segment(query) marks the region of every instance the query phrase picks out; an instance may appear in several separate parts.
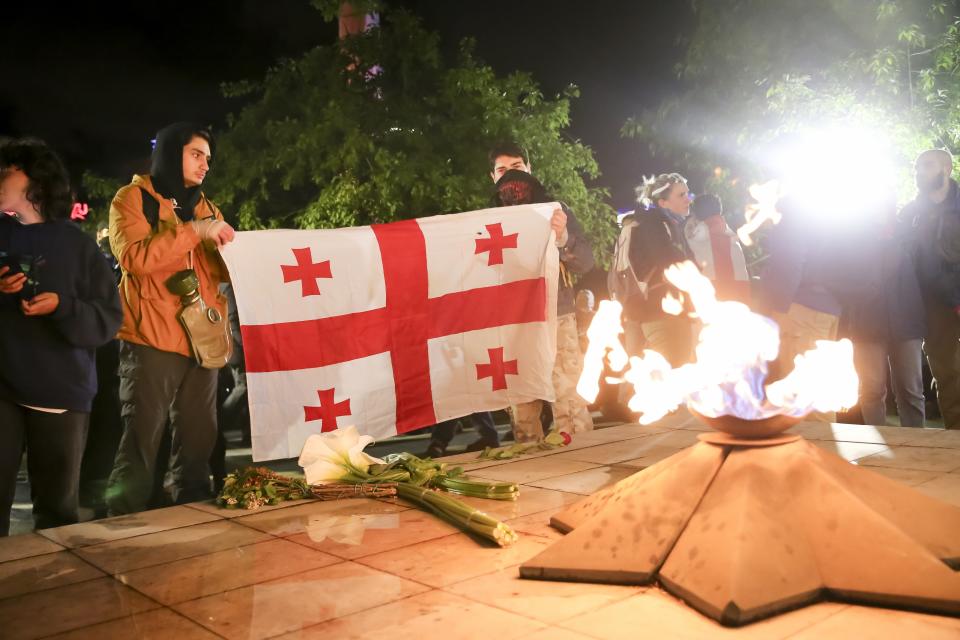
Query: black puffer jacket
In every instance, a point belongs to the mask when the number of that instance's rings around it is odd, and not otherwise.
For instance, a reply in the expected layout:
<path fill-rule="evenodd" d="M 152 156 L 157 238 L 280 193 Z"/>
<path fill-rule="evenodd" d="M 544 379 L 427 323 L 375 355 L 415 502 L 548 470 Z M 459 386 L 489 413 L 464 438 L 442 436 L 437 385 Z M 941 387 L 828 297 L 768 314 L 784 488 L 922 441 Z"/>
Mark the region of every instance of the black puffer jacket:
<path fill-rule="evenodd" d="M 666 268 L 673 264 L 687 260 L 696 261 L 683 233 L 683 225 L 663 209 L 655 208 L 648 210 L 641 210 L 631 215 L 637 225 L 632 232 L 628 255 L 637 279 L 648 284 L 647 296 L 637 295 L 627 301 L 625 311 L 627 319 L 643 322 L 651 321 L 667 317 L 661 306 L 662 298 L 669 292 L 678 295 L 677 290 L 665 280 L 663 273 Z"/>

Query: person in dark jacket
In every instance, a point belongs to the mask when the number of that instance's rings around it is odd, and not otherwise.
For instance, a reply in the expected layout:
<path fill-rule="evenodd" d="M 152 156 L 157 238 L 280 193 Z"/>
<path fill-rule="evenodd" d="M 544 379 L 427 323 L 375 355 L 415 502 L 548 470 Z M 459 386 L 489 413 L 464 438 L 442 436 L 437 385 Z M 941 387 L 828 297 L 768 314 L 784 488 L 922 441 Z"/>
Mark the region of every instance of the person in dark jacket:
<path fill-rule="evenodd" d="M 643 208 L 631 215 L 635 225 L 631 235 L 628 256 L 637 279 L 645 293 L 633 296 L 626 301 L 624 313 L 628 331 L 636 331 L 637 325 L 645 340 L 643 347 L 661 353 L 674 368 L 692 361 L 694 357 L 696 324 L 685 314 L 677 316 L 666 313 L 662 307 L 662 300 L 667 293 L 678 295 L 678 291 L 665 280 L 664 272 L 670 265 L 689 260 L 696 263 L 696 259 L 685 238 L 684 227 L 689 214 L 691 201 L 686 179 L 678 173 L 660 174 L 640 187 L 640 203 Z M 626 337 L 629 345 L 640 342 L 628 333 Z"/>
<path fill-rule="evenodd" d="M 756 311 L 777 321 L 780 331 L 780 346 L 777 359 L 770 367 L 768 382 L 783 378 L 793 370 L 796 356 L 815 348 L 818 340 L 837 340 L 843 307 L 874 295 L 880 287 L 878 272 L 862 256 L 861 251 L 851 251 L 851 247 L 858 246 L 866 232 L 863 221 L 869 213 L 864 207 L 844 211 L 841 218 L 830 220 L 801 197 L 790 195 L 777 202 L 776 207 L 783 219 L 767 233 L 765 245 L 768 256 L 756 290 Z M 836 422 L 836 412 L 813 412 L 808 415 L 811 420 Z"/>
<path fill-rule="evenodd" d="M 917 233 L 918 248 L 917 263 L 926 312 L 927 330 L 923 346 L 937 387 L 937 397 L 946 428 L 960 429 L 960 190 L 956 181 L 951 178 L 953 163 L 951 155 L 943 150 L 928 150 L 921 153 L 916 162 L 916 182 L 919 192 L 915 200 L 907 205 L 901 213 L 901 219 L 912 221 Z"/>
<path fill-rule="evenodd" d="M 26 447 L 36 528 L 52 527 L 77 522 L 79 475 L 92 401 L 97 389 L 95 349 L 113 339 L 123 319 L 116 283 L 94 240 L 70 222 L 71 200 L 68 176 L 60 160 L 42 141 L 13 140 L 0 145 L 0 210 L 14 215 L 0 215 L 0 340 L 0 535 L 8 535 L 10 515 L 22 453 Z"/>
<path fill-rule="evenodd" d="M 859 403 L 865 424 L 887 425 L 886 397 L 888 372 L 891 379 L 901 427 L 923 427 L 925 416 L 922 373 L 922 339 L 925 331 L 924 306 L 915 264 L 916 252 L 915 233 L 909 224 L 897 218 L 892 193 L 885 214 L 877 217 L 877 223 L 863 235 L 860 249 L 879 273 L 881 286 L 856 301 L 847 308 L 848 331 L 853 342 L 855 366 L 860 380 Z"/>

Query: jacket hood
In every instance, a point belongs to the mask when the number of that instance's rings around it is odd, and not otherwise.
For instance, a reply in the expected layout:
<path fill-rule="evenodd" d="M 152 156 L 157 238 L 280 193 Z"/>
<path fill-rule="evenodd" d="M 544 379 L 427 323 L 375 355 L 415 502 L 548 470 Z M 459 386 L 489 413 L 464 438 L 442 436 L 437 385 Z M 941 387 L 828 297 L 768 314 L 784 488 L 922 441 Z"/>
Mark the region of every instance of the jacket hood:
<path fill-rule="evenodd" d="M 212 136 L 206 128 L 198 124 L 189 122 L 177 122 L 162 129 L 157 133 L 155 146 L 153 151 L 150 175 L 156 192 L 166 198 L 174 199 L 178 205 L 176 209 L 178 217 L 184 220 L 193 219 L 193 209 L 200 196 L 201 186 L 189 187 L 183 186 L 183 149 L 194 136 L 199 135 L 207 139 L 211 148 L 211 156 L 214 151 L 214 142 Z"/>

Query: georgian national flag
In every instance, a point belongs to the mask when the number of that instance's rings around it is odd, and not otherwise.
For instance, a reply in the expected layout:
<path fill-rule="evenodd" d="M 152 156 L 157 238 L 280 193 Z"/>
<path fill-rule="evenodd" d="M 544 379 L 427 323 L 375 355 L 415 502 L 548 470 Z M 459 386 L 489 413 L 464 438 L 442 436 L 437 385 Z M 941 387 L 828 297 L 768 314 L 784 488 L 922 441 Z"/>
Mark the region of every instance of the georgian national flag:
<path fill-rule="evenodd" d="M 234 241 L 222 249 L 236 295 L 246 362 L 254 461 L 295 457 L 309 435 L 351 425 L 376 438 L 388 437 L 442 421 L 534 399 L 553 400 L 552 372 L 556 346 L 556 296 L 559 262 L 549 221 L 556 203 L 492 209 L 338 230 L 275 230 L 238 233 Z"/>

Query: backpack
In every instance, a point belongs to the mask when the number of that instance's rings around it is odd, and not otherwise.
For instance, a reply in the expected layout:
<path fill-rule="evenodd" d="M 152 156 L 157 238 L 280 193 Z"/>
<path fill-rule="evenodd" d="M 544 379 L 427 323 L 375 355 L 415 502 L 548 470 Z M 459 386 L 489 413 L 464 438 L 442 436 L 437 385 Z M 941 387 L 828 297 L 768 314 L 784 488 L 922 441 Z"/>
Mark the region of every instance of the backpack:
<path fill-rule="evenodd" d="M 631 216 L 624 218 L 621 230 L 615 245 L 613 258 L 607 281 L 608 290 L 612 299 L 624 304 L 633 297 L 639 295 L 646 299 L 649 286 L 648 280 L 652 271 L 642 280 L 638 278 L 629 259 L 629 250 L 633 231 L 638 222 Z"/>

